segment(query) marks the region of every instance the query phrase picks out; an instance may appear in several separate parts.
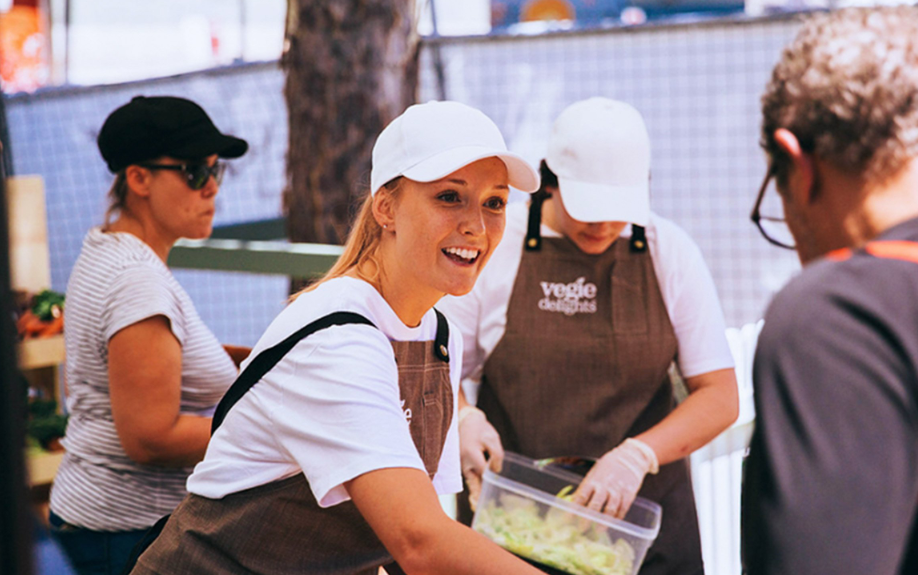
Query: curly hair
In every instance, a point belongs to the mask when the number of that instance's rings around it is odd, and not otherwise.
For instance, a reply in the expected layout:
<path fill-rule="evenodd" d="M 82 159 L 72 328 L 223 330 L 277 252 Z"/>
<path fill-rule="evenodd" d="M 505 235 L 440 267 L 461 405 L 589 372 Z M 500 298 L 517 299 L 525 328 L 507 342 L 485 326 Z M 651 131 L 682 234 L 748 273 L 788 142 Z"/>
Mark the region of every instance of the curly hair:
<path fill-rule="evenodd" d="M 869 181 L 881 181 L 894 174 L 918 153 L 918 8 L 910 6 L 875 8 L 852 8 L 811 16 L 792 43 L 785 48 L 762 98 L 763 115 L 761 144 L 770 157 L 779 180 L 785 182 L 789 160 L 774 142 L 774 131 L 784 127 L 794 134 L 805 151 L 813 153 L 833 165 L 860 175 Z"/>

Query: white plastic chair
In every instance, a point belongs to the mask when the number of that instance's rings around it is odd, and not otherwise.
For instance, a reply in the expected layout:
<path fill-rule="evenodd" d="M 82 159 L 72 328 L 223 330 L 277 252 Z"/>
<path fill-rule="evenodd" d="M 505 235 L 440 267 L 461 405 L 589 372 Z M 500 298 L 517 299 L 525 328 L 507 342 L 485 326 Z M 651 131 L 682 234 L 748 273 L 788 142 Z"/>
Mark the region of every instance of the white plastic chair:
<path fill-rule="evenodd" d="M 755 414 L 753 401 L 752 366 L 756 342 L 764 322 L 760 320 L 755 323 L 745 325 L 741 328 L 728 328 L 726 335 L 735 361 L 740 403 L 739 416 L 735 424 L 706 445 L 691 455 L 691 471 L 699 523 L 705 571 L 709 575 L 737 575 L 741 574 L 740 551 L 740 498 L 742 478 L 742 464 L 753 429 Z"/>

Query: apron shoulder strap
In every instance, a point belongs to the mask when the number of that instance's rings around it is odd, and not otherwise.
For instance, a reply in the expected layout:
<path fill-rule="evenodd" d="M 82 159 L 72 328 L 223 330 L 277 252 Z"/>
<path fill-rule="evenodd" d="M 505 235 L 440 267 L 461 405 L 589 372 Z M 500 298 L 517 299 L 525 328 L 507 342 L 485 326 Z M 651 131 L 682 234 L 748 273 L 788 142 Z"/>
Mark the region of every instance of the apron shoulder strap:
<path fill-rule="evenodd" d="M 531 195 L 528 217 L 527 232 L 524 247 L 526 251 L 539 251 L 541 247 L 541 231 L 542 205 L 544 201 L 549 195 L 542 189 Z"/>
<path fill-rule="evenodd" d="M 646 251 L 647 247 L 645 228 L 636 224 L 632 224 L 632 234 L 630 242 L 630 248 L 632 252 L 642 252 Z"/>
<path fill-rule="evenodd" d="M 434 308 L 437 320 L 437 328 L 434 345 L 434 352 L 437 358 L 445 362 L 449 362 L 448 346 L 449 342 L 449 328 L 447 320 L 443 314 Z"/>
<path fill-rule="evenodd" d="M 362 315 L 351 312 L 336 312 L 318 319 L 305 326 L 274 346 L 264 350 L 255 357 L 237 378 L 220 401 L 213 416 L 211 434 L 217 430 L 232 407 L 301 340 L 318 331 L 334 326 L 350 324 L 363 324 L 376 327 L 371 321 Z"/>
<path fill-rule="evenodd" d="M 527 231 L 525 239 L 524 248 L 527 251 L 539 251 L 541 247 L 541 225 L 542 205 L 545 199 L 549 196 L 542 189 L 532 194 L 528 215 Z M 647 244 L 645 227 L 634 224 L 632 226 L 632 234 L 629 245 L 632 252 L 643 252 L 647 250 Z"/>

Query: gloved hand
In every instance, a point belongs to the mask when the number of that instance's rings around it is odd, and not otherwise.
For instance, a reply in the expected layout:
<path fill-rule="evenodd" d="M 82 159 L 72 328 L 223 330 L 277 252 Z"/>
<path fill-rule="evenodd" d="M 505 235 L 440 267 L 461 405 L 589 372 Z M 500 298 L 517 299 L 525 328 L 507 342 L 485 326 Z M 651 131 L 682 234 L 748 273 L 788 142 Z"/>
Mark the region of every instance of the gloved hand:
<path fill-rule="evenodd" d="M 458 421 L 460 447 L 461 469 L 469 490 L 469 498 L 471 509 L 475 511 L 482 484 L 482 476 L 486 467 L 490 465 L 492 471 L 499 472 L 501 468 L 504 454 L 499 435 L 481 410 L 473 406 L 466 406 L 459 410 Z"/>
<path fill-rule="evenodd" d="M 641 441 L 633 438 L 628 438 L 618 446 L 600 458 L 588 473 L 574 494 L 572 501 L 592 509 L 620 518 L 624 517 L 634 500 L 647 473 L 654 474 L 659 470 L 658 461 L 653 449 Z"/>

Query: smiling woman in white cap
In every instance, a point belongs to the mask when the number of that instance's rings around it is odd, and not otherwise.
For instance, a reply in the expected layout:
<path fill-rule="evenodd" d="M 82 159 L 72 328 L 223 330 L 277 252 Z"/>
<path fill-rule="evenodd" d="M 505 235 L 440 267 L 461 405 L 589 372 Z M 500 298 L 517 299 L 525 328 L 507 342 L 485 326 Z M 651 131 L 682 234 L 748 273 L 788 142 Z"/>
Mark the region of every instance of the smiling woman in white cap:
<path fill-rule="evenodd" d="M 574 496 L 574 500 L 618 517 L 624 516 L 637 494 L 663 505 L 661 532 L 646 557 L 641 573 L 683 575 L 703 573 L 698 530 L 685 456 L 714 438 L 737 418 L 738 404 L 732 356 L 725 338 L 724 320 L 712 280 L 695 243 L 673 223 L 652 213 L 649 204 L 650 144 L 641 114 L 627 103 L 601 98 L 593 98 L 570 105 L 555 121 L 542 171 L 542 188 L 527 206 L 522 203 L 509 207 L 506 237 L 472 292 L 465 297 L 445 299 L 439 306 L 459 327 L 464 337 L 463 380 L 470 395 L 477 390 L 477 407 L 462 405 L 459 415 L 463 470 L 474 499 L 488 455 L 497 466 L 505 449 L 538 459 L 560 456 L 585 456 L 598 459 Z M 690 394 L 675 410 L 668 369 L 676 360 Z"/>
<path fill-rule="evenodd" d="M 530 192 L 538 187 L 538 174 L 524 161 L 508 151 L 496 126 L 481 112 L 456 102 L 432 102 L 411 107 L 384 129 L 374 147 L 370 191 L 338 262 L 321 281 L 300 293 L 269 327 L 214 416 L 214 433 L 206 455 L 189 480 L 190 494 L 166 523 L 161 533 L 139 559 L 133 573 L 228 573 L 374 575 L 384 564 L 390 574 L 538 574 L 533 568 L 446 516 L 436 495 L 461 491 L 456 405 L 461 355 L 461 336 L 433 306 L 444 294 L 467 294 L 503 235 L 509 185 Z"/>
<path fill-rule="evenodd" d="M 236 365 L 195 311 L 192 301 L 165 264 L 170 250 L 179 237 L 200 239 L 210 236 L 224 159 L 241 157 L 249 147 L 244 140 L 220 133 L 201 106 L 181 97 L 136 97 L 108 115 L 98 135 L 98 147 L 114 177 L 106 223 L 88 231 L 68 282 L 65 331 L 68 425 L 63 443 L 66 451 L 50 492 L 50 521 L 53 535 L 61 543 L 78 573 L 117 574 L 145 530 L 182 500 L 191 467 L 202 458 L 209 438 L 210 414 L 237 374 Z"/>

